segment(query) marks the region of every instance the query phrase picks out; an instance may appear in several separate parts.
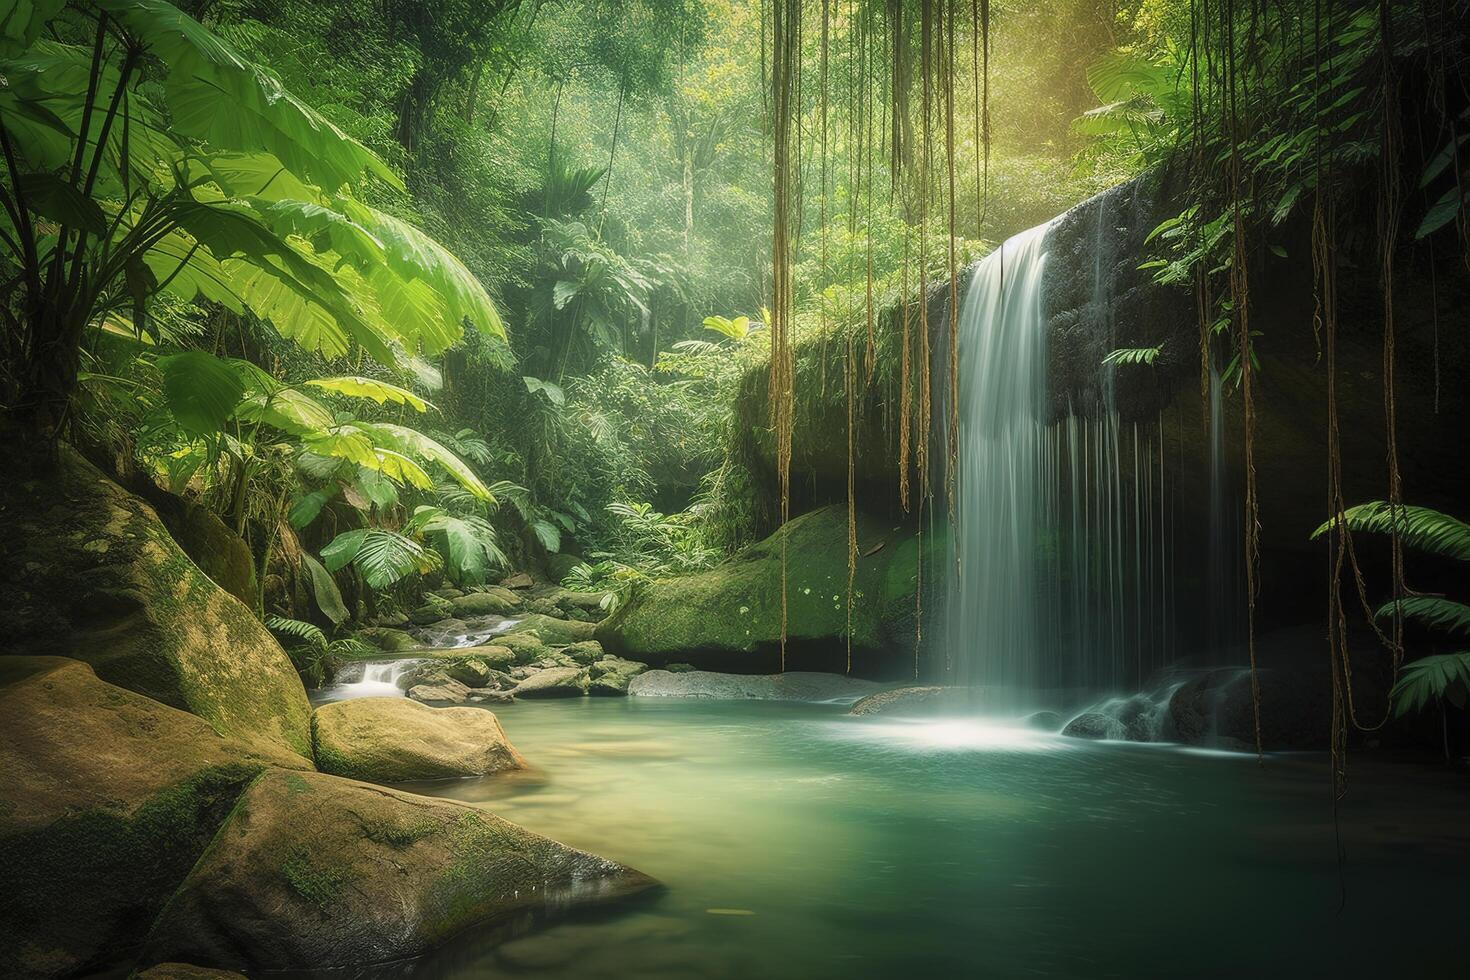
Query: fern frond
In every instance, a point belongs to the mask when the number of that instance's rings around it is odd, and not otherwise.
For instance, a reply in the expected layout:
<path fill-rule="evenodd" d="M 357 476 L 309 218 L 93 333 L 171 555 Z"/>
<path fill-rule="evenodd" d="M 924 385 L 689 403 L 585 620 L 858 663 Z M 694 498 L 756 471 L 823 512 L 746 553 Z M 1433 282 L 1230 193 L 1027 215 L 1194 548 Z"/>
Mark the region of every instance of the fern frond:
<path fill-rule="evenodd" d="M 1431 700 L 1446 699 L 1458 707 L 1463 707 L 1470 698 L 1470 650 L 1425 657 L 1407 664 L 1391 692 L 1396 716 L 1402 716 L 1427 706 Z"/>
<path fill-rule="evenodd" d="M 1431 628 L 1470 636 L 1470 605 L 1436 596 L 1412 596 L 1400 600 L 1397 604 L 1403 617 L 1420 623 Z M 1378 608 L 1376 615 L 1378 619 L 1388 619 L 1394 615 L 1395 602 L 1391 601 Z"/>
<path fill-rule="evenodd" d="M 1102 363 L 1106 365 L 1115 364 L 1139 364 L 1152 365 L 1157 359 L 1161 351 L 1161 345 L 1156 347 L 1115 349 L 1105 356 Z"/>
<path fill-rule="evenodd" d="M 1404 505 L 1395 508 L 1385 501 L 1373 501 L 1348 508 L 1343 515 L 1345 526 L 1351 531 L 1391 534 L 1396 523 L 1403 543 L 1410 547 L 1464 561 L 1470 561 L 1470 526 L 1455 518 L 1427 507 Z M 1336 523 L 1334 518 L 1320 525 L 1311 535 L 1314 539 L 1326 533 Z"/>
<path fill-rule="evenodd" d="M 320 628 L 308 622 L 273 615 L 266 618 L 265 624 L 272 633 L 303 641 L 313 646 L 324 649 L 328 646 L 327 638 Z"/>

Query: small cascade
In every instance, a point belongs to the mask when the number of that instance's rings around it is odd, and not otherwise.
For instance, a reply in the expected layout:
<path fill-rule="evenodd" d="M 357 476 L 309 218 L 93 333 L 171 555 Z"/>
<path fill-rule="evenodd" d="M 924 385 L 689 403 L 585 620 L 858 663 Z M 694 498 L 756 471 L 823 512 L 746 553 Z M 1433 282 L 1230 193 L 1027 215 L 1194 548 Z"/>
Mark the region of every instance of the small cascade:
<path fill-rule="evenodd" d="M 1115 368 L 1098 364 L 1097 383 L 1054 415 L 1048 398 L 1046 314 L 1042 290 L 1051 222 L 1011 238 L 974 268 L 959 317 L 960 432 L 955 475 L 956 503 L 950 545 L 943 680 L 983 691 L 977 699 L 987 709 L 1018 712 L 1039 707 L 1076 706 L 1104 692 L 1135 688 L 1173 657 L 1174 611 L 1169 587 L 1175 558 L 1161 424 L 1122 420 L 1117 403 Z M 1090 335 L 1113 345 L 1104 207 L 1098 208 L 1092 296 L 1085 322 Z"/>
<path fill-rule="evenodd" d="M 321 691 L 325 700 L 345 700 L 364 697 L 401 697 L 405 695 L 404 680 L 411 670 L 425 661 L 421 658 L 413 658 L 387 661 L 364 661 L 345 665 L 337 674 L 332 684 Z"/>

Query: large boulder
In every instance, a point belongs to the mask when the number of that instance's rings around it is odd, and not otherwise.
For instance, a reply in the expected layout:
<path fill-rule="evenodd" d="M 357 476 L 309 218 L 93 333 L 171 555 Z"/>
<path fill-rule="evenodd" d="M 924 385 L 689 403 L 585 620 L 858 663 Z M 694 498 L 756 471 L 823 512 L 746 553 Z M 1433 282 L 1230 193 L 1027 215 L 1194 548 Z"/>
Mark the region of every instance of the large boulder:
<path fill-rule="evenodd" d="M 202 854 L 245 786 L 271 762 L 283 760 L 305 766 L 305 760 L 277 750 L 256 751 L 261 744 L 222 737 L 203 719 L 100 680 L 89 665 L 66 657 L 0 657 L 0 918 L 0 976 L 46 977 L 79 974 L 130 955 L 150 922 Z"/>
<path fill-rule="evenodd" d="M 145 949 L 144 962 L 185 961 L 247 971 L 359 968 L 420 955 L 466 929 L 512 931 L 537 917 L 654 888 L 655 881 L 632 869 L 542 838 L 477 808 L 396 791 L 323 774 L 270 771 L 254 782 L 154 925 Z"/>
<path fill-rule="evenodd" d="M 514 697 L 541 698 L 578 697 L 587 693 L 589 679 L 588 672 L 579 666 L 555 666 L 535 671 L 521 681 L 512 691 Z"/>
<path fill-rule="evenodd" d="M 527 768 L 525 761 L 509 742 L 497 718 L 487 710 L 472 708 L 432 708 L 406 698 L 371 697 L 347 700 L 321 706 L 314 712 L 312 728 L 317 765 L 322 772 L 379 783 L 481 775 L 504 770 Z"/>
<path fill-rule="evenodd" d="M 647 665 L 610 655 L 589 665 L 588 670 L 589 679 L 588 693 L 592 695 L 603 695 L 620 696 L 628 694 L 629 687 L 632 680 L 648 670 Z"/>
<path fill-rule="evenodd" d="M 491 615 L 512 615 L 523 601 L 520 597 L 506 589 L 497 588 L 493 591 L 473 592 L 459 596 L 451 600 L 455 616 L 462 618 Z"/>
<path fill-rule="evenodd" d="M 515 632 L 533 634 L 548 646 L 564 646 L 592 639 L 596 628 L 592 623 L 566 619 L 540 614 L 532 614 L 518 620 Z"/>
<path fill-rule="evenodd" d="M 880 690 L 882 686 L 874 682 L 835 674 L 796 671 L 769 675 L 742 675 L 693 670 L 677 672 L 653 669 L 633 677 L 627 689 L 630 695 L 641 697 L 674 697 L 731 700 L 775 700 L 817 702 L 855 702 Z"/>
<path fill-rule="evenodd" d="M 785 670 L 846 672 L 850 615 L 852 673 L 870 677 L 911 677 L 913 665 L 915 595 L 919 550 L 914 533 L 860 513 L 857 523 L 858 555 L 853 583 L 852 608 L 848 609 L 848 526 L 846 506 L 828 506 L 793 519 L 785 528 L 710 571 L 647 583 L 597 628 L 596 637 L 608 651 L 631 660 L 658 665 L 681 661 L 712 670 L 743 673 L 770 673 L 782 669 L 782 534 L 787 535 Z"/>
<path fill-rule="evenodd" d="M 4 629 L 0 631 L 0 654 L 70 656 L 89 662 L 102 679 L 204 717 L 218 732 L 275 747 L 275 755 L 310 757 L 309 706 L 302 683 L 282 648 L 245 605 L 218 586 L 178 547 L 148 503 L 119 487 L 69 447 L 61 446 L 54 471 L 32 480 L 9 480 L 0 485 L 0 522 L 8 529 L 0 539 L 0 608 L 5 610 Z"/>

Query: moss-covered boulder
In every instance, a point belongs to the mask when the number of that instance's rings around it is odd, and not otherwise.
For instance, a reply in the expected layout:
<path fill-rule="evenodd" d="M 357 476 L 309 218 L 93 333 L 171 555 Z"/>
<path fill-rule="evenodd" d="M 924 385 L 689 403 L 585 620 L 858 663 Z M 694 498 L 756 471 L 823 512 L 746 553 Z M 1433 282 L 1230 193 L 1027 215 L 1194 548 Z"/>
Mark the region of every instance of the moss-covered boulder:
<path fill-rule="evenodd" d="M 633 679 L 648 670 L 648 665 L 609 655 L 605 658 L 591 664 L 588 668 L 588 695 L 623 696 L 628 694 L 629 686 Z"/>
<path fill-rule="evenodd" d="M 511 931 L 523 928 L 534 917 L 633 894 L 656 886 L 652 879 L 622 865 L 557 844 L 478 809 L 321 774 L 272 771 L 255 781 L 152 929 L 144 956 L 148 962 L 183 961 L 251 971 L 360 967 L 419 955 L 466 929 Z"/>
<path fill-rule="evenodd" d="M 515 662 L 519 664 L 529 664 L 545 656 L 550 649 L 537 634 L 518 631 L 494 636 L 495 644 L 512 650 L 515 656 Z"/>
<path fill-rule="evenodd" d="M 413 650 L 419 647 L 418 641 L 409 633 L 395 628 L 383 626 L 373 626 L 362 629 L 357 634 L 359 638 L 385 652 L 395 653 Z"/>
<path fill-rule="evenodd" d="M 683 661 L 705 669 L 741 673 L 769 673 L 780 669 L 782 594 L 782 534 L 787 535 L 787 669 L 844 672 L 847 664 L 848 606 L 848 533 L 846 507 L 828 506 L 794 519 L 785 528 L 710 571 L 646 584 L 597 628 L 596 637 L 608 651 L 631 660 L 659 665 Z M 852 671 L 868 677 L 911 676 L 913 661 L 915 593 L 919 548 L 913 531 L 860 514 L 857 523 L 858 551 L 850 614 Z"/>
<path fill-rule="evenodd" d="M 432 708 L 409 699 L 376 697 L 347 700 L 320 706 L 313 715 L 313 738 L 318 768 L 324 772 L 378 783 L 482 775 L 497 771 L 526 768 L 525 761 L 510 743 L 496 716 L 478 708 Z"/>
<path fill-rule="evenodd" d="M 0 922 L 0 977 L 73 975 L 128 957 L 149 923 L 204 850 L 245 786 L 272 761 L 296 758 L 278 751 L 256 752 L 258 744 L 222 737 L 201 718 L 100 680 L 89 665 L 66 657 L 0 657 Z"/>
<path fill-rule="evenodd" d="M 553 617 L 554 616 L 533 613 L 519 620 L 516 627 L 516 632 L 533 634 L 548 646 L 565 646 L 593 638 L 595 627 L 592 623 Z"/>
<path fill-rule="evenodd" d="M 535 671 L 525 678 L 511 691 L 516 698 L 545 698 L 578 697 L 587 694 L 589 678 L 588 671 L 578 666 L 555 666 Z"/>
<path fill-rule="evenodd" d="M 0 637 L 0 654 L 69 656 L 84 660 L 105 680 L 201 716 L 220 733 L 275 746 L 279 755 L 310 755 L 309 706 L 302 683 L 279 644 L 245 605 L 210 579 L 180 549 L 147 502 L 116 485 L 69 447 L 62 445 L 55 471 L 34 479 L 0 483 L 0 522 L 7 528 L 0 540 L 0 608 L 5 611 Z"/>
<path fill-rule="evenodd" d="M 462 618 L 491 615 L 500 615 L 504 616 L 513 614 L 523 602 L 521 598 L 508 590 L 498 588 L 493 591 L 467 593 L 451 600 L 455 616 Z"/>

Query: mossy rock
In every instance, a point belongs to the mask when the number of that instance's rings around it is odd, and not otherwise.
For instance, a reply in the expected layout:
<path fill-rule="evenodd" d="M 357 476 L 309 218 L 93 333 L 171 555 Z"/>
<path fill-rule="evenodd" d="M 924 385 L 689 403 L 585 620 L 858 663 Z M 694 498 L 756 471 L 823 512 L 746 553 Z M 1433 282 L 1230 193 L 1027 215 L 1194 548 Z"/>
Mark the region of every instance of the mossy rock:
<path fill-rule="evenodd" d="M 578 666 L 555 666 L 536 671 L 521 681 L 512 691 L 514 697 L 536 699 L 570 697 L 580 697 L 587 693 L 589 680 L 588 671 Z"/>
<path fill-rule="evenodd" d="M 472 592 L 458 597 L 452 600 L 454 615 L 460 618 L 493 615 L 512 615 L 521 604 L 521 600 L 505 590 L 511 598 L 496 592 Z"/>
<path fill-rule="evenodd" d="M 635 870 L 538 836 L 479 809 L 323 774 L 270 772 L 255 781 L 157 921 L 147 941 L 145 960 L 205 963 L 245 971 L 361 968 L 420 955 L 469 928 L 486 937 L 524 927 L 528 919 L 647 891 L 657 883 Z"/>
<path fill-rule="evenodd" d="M 569 620 L 546 615 L 533 613 L 520 620 L 515 628 L 517 633 L 533 633 L 547 646 L 564 646 L 594 638 L 595 626 L 591 623 Z"/>
<path fill-rule="evenodd" d="M 549 648 L 537 634 L 522 632 L 518 629 L 514 632 L 497 635 L 494 639 L 496 644 L 512 650 L 517 664 L 529 664 L 546 655 Z"/>
<path fill-rule="evenodd" d="M 309 706 L 303 685 L 285 652 L 248 608 L 209 578 L 179 548 L 148 503 L 118 486 L 64 444 L 54 470 L 41 479 L 9 481 L 0 486 L 0 517 L 8 531 L 0 540 L 0 608 L 5 610 L 4 630 L 0 630 L 0 654 L 71 656 L 91 664 L 100 678 L 201 716 L 220 733 L 275 746 L 278 756 L 310 757 Z"/>
<path fill-rule="evenodd" d="M 848 535 L 846 507 L 828 506 L 793 519 L 784 530 L 740 552 L 729 561 L 706 572 L 647 583 L 596 629 L 596 637 L 610 653 L 649 664 L 689 663 L 703 669 L 742 673 L 769 673 L 781 669 L 782 573 L 782 533 L 787 534 L 787 635 L 785 669 L 839 672 L 847 671 L 849 617 L 848 602 Z M 873 677 L 912 676 L 913 622 L 919 551 L 913 532 L 859 513 L 857 524 L 858 551 L 850 612 L 852 673 Z M 926 553 L 933 536 L 925 535 Z"/>
<path fill-rule="evenodd" d="M 305 767 L 306 761 L 278 751 L 257 754 L 255 744 L 221 736 L 203 719 L 100 680 L 86 663 L 66 658 L 0 657 L 0 848 L 0 976 L 69 976 L 128 959 L 149 923 L 200 856 L 247 784 L 281 755 Z"/>
<path fill-rule="evenodd" d="M 494 714 L 478 708 L 432 708 L 409 699 L 376 697 L 347 700 L 320 706 L 313 715 L 313 737 L 318 769 L 337 775 L 379 783 L 482 775 L 498 771 L 527 768 L 527 764 L 510 743 Z"/>
<path fill-rule="evenodd" d="M 166 963 L 154 966 L 134 974 L 133 980 L 247 980 L 242 973 L 177 963 Z"/>
<path fill-rule="evenodd" d="M 407 632 L 394 628 L 381 626 L 363 628 L 357 634 L 359 638 L 385 652 L 394 653 L 409 651 L 418 648 L 419 642 Z"/>
<path fill-rule="evenodd" d="M 588 691 L 589 695 L 612 696 L 624 696 L 628 694 L 630 684 L 633 679 L 648 670 L 648 665 L 611 656 L 590 664 L 588 671 L 589 676 Z"/>
<path fill-rule="evenodd" d="M 432 594 L 426 594 L 423 598 L 423 603 L 408 614 L 409 622 L 418 625 L 428 625 L 452 617 L 454 613 L 454 608 L 451 601 Z"/>
<path fill-rule="evenodd" d="M 566 646 L 561 652 L 575 663 L 582 665 L 588 665 L 600 660 L 605 656 L 605 650 L 597 640 L 586 640 Z"/>

